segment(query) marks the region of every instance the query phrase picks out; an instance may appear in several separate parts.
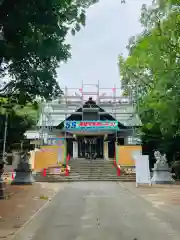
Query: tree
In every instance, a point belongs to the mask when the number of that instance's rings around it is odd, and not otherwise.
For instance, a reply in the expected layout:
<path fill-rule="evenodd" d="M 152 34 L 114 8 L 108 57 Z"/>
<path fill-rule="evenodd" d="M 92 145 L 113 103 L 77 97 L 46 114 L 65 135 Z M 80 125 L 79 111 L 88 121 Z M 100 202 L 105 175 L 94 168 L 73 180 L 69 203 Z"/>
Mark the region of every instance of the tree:
<path fill-rule="evenodd" d="M 0 146 L 1 152 L 3 148 L 4 136 L 5 123 L 7 120 L 7 130 L 6 147 L 6 151 L 10 151 L 12 147 L 13 144 L 20 144 L 21 141 L 25 140 L 25 138 L 24 134 L 28 129 L 33 127 L 36 123 L 38 114 L 38 110 L 36 109 L 35 111 L 34 106 L 29 105 L 23 108 L 19 106 L 14 107 L 10 109 L 8 108 L 1 109 L 0 116 Z M 6 116 L 6 112 L 8 112 L 8 119 Z M 6 106 L 9 107 L 9 106 L 10 105 Z"/>
<path fill-rule="evenodd" d="M 80 30 L 81 26 L 85 26 L 85 17 L 86 9 L 92 4 L 96 3 L 98 0 L 52 0 L 46 1 L 42 0 L 38 1 L 6 0 L 0 1 L 0 90 L 0 144 L 2 150 L 2 146 L 4 135 L 4 129 L 6 114 L 8 111 L 8 119 L 7 146 L 9 146 L 14 142 L 18 142 L 24 138 L 24 132 L 31 127 L 36 124 L 36 120 L 38 108 L 37 97 L 43 98 L 46 100 L 59 96 L 62 92 L 56 78 L 56 69 L 62 61 L 67 61 L 70 56 L 70 45 L 65 43 L 66 36 L 71 31 L 72 35 Z M 3 77 L 7 75 L 10 77 L 6 82 Z"/>
<path fill-rule="evenodd" d="M 7 151 L 11 148 L 12 144 L 16 143 L 20 143 L 21 140 L 25 139 L 24 136 L 25 131 L 26 131 L 30 128 L 31 128 L 34 123 L 34 122 L 29 116 L 25 115 L 21 116 L 17 115 L 18 114 L 13 111 L 11 111 L 8 117 L 7 135 L 6 150 Z M 0 116 L 0 149 L 3 149 L 4 133 L 4 128 L 5 116 L 6 115 L 2 114 Z"/>
<path fill-rule="evenodd" d="M 23 0 L 2 0 L 0 6 L 0 76 L 2 77 L 8 74 L 10 76 L 10 80 L 5 82 L 1 81 L 0 96 L 13 96 L 19 103 L 24 105 L 28 102 L 32 102 L 37 95 L 47 99 L 57 96 L 62 93 L 59 85 L 56 80 L 56 69 L 61 61 L 66 61 L 70 56 L 70 46 L 64 42 L 69 31 L 71 30 L 73 34 L 80 30 L 80 27 L 85 25 L 85 14 L 86 8 L 98 1 L 94 0 L 51 0 L 47 1 L 41 0 L 37 1 L 33 0 L 21 1 Z"/>
<path fill-rule="evenodd" d="M 180 18 L 179 1 L 163 0 L 158 4 L 156 3 L 149 7 L 149 8 L 143 4 L 141 18 L 141 22 L 144 27 L 143 32 L 137 36 L 131 38 L 128 47 L 129 55 L 126 59 L 121 56 L 119 58 L 120 73 L 122 85 L 125 90 L 131 89 L 137 102 L 137 109 L 143 124 L 142 129 L 142 137 L 147 143 L 151 142 L 152 148 L 158 148 L 167 153 L 172 153 L 172 146 L 177 146 L 176 142 L 179 141 L 180 134 L 180 112 L 179 108 L 180 100 L 180 46 L 179 38 L 180 26 Z M 180 149 L 176 149 L 178 152 Z"/>

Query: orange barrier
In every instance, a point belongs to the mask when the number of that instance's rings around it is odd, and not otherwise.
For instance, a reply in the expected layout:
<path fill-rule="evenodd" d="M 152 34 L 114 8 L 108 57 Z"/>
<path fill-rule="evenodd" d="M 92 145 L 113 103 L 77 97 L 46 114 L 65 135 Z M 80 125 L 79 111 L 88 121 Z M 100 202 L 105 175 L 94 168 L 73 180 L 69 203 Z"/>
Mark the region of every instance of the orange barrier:
<path fill-rule="evenodd" d="M 117 146 L 117 162 L 121 167 L 125 166 L 134 167 L 135 165 L 135 163 L 132 157 L 133 152 L 136 151 L 142 151 L 142 146 L 136 145 L 131 145 L 127 146 Z"/>
<path fill-rule="evenodd" d="M 42 146 L 40 150 L 35 153 L 34 165 L 34 169 L 35 171 L 39 171 L 45 168 L 47 168 L 55 165 L 59 162 L 64 162 L 64 146 L 61 146 L 61 152 L 59 148 L 59 146 Z M 60 155 L 59 157 L 59 153 L 60 151 Z M 60 159 L 60 161 L 57 160 Z"/>

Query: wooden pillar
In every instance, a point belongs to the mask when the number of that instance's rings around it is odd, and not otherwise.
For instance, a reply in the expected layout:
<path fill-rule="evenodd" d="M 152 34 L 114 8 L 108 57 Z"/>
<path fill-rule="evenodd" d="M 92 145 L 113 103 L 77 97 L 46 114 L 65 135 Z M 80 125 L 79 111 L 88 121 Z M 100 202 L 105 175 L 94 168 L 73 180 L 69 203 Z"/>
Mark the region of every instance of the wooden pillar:
<path fill-rule="evenodd" d="M 78 158 L 78 142 L 77 141 L 73 141 L 73 158 L 76 159 Z"/>

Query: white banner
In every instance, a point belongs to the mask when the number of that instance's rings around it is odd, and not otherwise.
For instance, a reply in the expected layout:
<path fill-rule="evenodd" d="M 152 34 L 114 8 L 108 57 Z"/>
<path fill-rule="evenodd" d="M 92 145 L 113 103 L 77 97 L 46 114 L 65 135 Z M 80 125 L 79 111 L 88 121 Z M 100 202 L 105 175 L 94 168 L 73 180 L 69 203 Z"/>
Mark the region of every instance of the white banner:
<path fill-rule="evenodd" d="M 134 161 L 135 159 L 136 173 L 136 182 L 137 186 L 139 184 L 147 184 L 151 185 L 151 180 L 149 166 L 149 156 L 147 155 L 142 155 L 139 153 L 135 152 L 133 155 Z"/>

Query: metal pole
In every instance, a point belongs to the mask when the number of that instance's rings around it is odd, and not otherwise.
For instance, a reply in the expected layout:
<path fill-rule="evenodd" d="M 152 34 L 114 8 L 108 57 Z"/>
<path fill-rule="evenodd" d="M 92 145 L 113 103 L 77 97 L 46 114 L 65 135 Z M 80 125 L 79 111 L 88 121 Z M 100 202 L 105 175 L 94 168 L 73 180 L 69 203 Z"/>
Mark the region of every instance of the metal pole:
<path fill-rule="evenodd" d="M 114 85 L 113 92 L 113 111 L 114 117 L 116 120 L 116 85 Z"/>
<path fill-rule="evenodd" d="M 8 113 L 6 110 L 5 123 L 4 134 L 3 149 L 3 159 L 2 159 L 4 162 L 5 158 L 6 148 L 7 134 L 8 120 Z"/>
<path fill-rule="evenodd" d="M 39 132 L 40 146 L 43 146 L 44 142 L 44 116 L 45 118 L 44 113 L 44 104 L 45 104 L 43 100 L 41 102 L 41 109 L 40 113 L 41 111 L 40 118 L 41 121 L 39 121 Z"/>
<path fill-rule="evenodd" d="M 98 79 L 98 85 L 97 94 L 97 98 L 96 102 L 97 100 L 97 105 L 99 105 L 100 101 L 99 96 L 100 94 L 99 81 Z"/>
<path fill-rule="evenodd" d="M 116 159 L 117 153 L 117 149 L 118 143 L 117 130 L 116 130 L 115 143 L 115 153 L 116 165 L 117 163 L 117 157 Z"/>
<path fill-rule="evenodd" d="M 82 103 L 81 109 L 82 107 L 82 122 L 84 118 L 83 106 L 84 104 L 84 84 L 82 79 L 82 100 L 81 105 Z"/>
<path fill-rule="evenodd" d="M 3 148 L 2 159 L 0 159 L 0 199 L 4 199 L 5 197 L 5 192 L 4 194 L 5 188 L 5 182 L 3 180 L 2 175 L 4 171 L 4 164 L 6 160 L 5 158 L 6 152 L 6 147 L 7 135 L 8 119 L 8 113 L 6 109 L 5 121 L 4 136 L 3 144 Z"/>
<path fill-rule="evenodd" d="M 64 134 L 64 138 L 65 152 L 66 153 L 65 156 L 64 162 L 67 163 L 66 161 L 68 153 L 67 150 L 67 136 L 66 121 L 67 117 L 68 103 L 68 99 L 67 101 L 68 95 L 68 89 L 66 85 L 65 87 L 65 106 L 64 104 L 65 108 L 65 125 L 64 130 L 65 130 Z"/>

